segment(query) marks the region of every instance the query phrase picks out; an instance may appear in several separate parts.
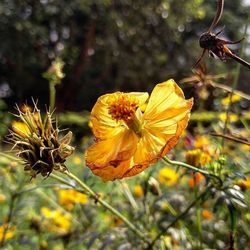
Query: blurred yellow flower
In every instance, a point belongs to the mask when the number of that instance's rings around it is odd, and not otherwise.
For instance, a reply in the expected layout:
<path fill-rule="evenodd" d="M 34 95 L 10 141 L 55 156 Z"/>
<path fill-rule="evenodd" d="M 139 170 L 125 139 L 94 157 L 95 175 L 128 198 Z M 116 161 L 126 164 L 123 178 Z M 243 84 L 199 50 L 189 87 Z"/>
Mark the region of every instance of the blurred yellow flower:
<path fill-rule="evenodd" d="M 224 106 L 228 106 L 230 102 L 230 95 L 226 97 L 221 100 L 221 104 Z M 235 94 L 232 95 L 231 103 L 235 103 L 241 100 L 241 97 L 239 95 Z"/>
<path fill-rule="evenodd" d="M 165 167 L 161 169 L 160 168 L 159 175 L 159 182 L 162 184 L 169 186 L 175 185 L 177 181 L 179 176 L 174 169 L 166 167 Z"/>
<path fill-rule="evenodd" d="M 83 162 L 82 161 L 81 157 L 77 156 L 75 156 L 74 155 L 73 162 L 75 165 L 79 165 Z"/>
<path fill-rule="evenodd" d="M 61 209 L 51 210 L 50 209 L 46 207 L 42 207 L 41 209 L 41 213 L 43 217 L 43 221 L 42 221 L 44 228 L 50 232 L 56 233 L 59 234 L 66 234 L 70 231 L 71 227 L 71 222 L 72 218 L 70 214 L 67 213 L 67 214 L 62 211 Z"/>
<path fill-rule="evenodd" d="M 4 224 L 0 226 L 0 243 L 2 240 L 4 235 L 4 239 L 7 240 L 8 240 L 14 237 L 15 233 L 15 227 L 8 227 L 8 224 Z M 7 228 L 7 232 L 6 230 Z"/>
<path fill-rule="evenodd" d="M 148 93 L 124 93 L 118 92 L 101 96 L 97 101 L 91 112 L 91 121 L 93 125 L 93 132 L 96 138 L 95 143 L 87 149 L 86 156 L 86 161 L 87 165 L 93 172 L 104 180 L 113 180 L 135 175 L 143 171 L 150 165 L 169 152 L 177 143 L 183 131 L 187 125 L 193 103 L 193 99 L 185 100 L 182 90 L 178 86 L 172 79 L 155 86 L 150 98 L 148 99 Z M 143 114 L 140 107 L 148 100 L 148 104 Z"/>
<path fill-rule="evenodd" d="M 229 114 L 229 118 L 228 116 L 229 122 L 234 122 L 238 121 L 238 116 L 234 114 Z M 223 122 L 227 121 L 226 120 L 227 114 L 226 113 L 223 113 L 219 114 L 219 119 Z"/>
<path fill-rule="evenodd" d="M 59 204 L 60 204 L 68 208 L 69 210 L 73 208 L 76 203 L 83 204 L 83 205 L 88 203 L 88 196 L 85 194 L 84 194 L 72 189 L 68 190 L 60 189 L 59 191 L 58 189 L 59 200 Z"/>
<path fill-rule="evenodd" d="M 208 136 L 204 135 L 197 135 L 195 138 L 194 144 L 194 148 L 199 149 L 207 149 L 211 143 Z"/>
<path fill-rule="evenodd" d="M 53 247 L 52 250 L 64 250 L 64 249 L 63 245 L 57 245 Z"/>
<path fill-rule="evenodd" d="M 0 194 L 0 203 L 4 203 L 6 199 L 6 196 L 4 194 Z"/>
<path fill-rule="evenodd" d="M 134 188 L 134 195 L 139 198 L 143 197 L 144 193 L 144 191 L 141 185 L 137 184 L 139 185 L 135 185 Z"/>
<path fill-rule="evenodd" d="M 194 149 L 186 152 L 186 162 L 189 164 L 197 167 L 198 166 L 203 166 L 211 161 L 211 156 L 206 152 L 204 152 L 200 149 Z"/>

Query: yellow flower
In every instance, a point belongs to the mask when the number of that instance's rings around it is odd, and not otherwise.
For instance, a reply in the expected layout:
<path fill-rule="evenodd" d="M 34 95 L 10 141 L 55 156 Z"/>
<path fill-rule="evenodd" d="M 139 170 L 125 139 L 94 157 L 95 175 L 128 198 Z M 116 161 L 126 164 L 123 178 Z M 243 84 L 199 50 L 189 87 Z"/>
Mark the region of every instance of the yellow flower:
<path fill-rule="evenodd" d="M 6 199 L 6 196 L 4 194 L 0 194 L 0 203 L 4 203 Z"/>
<path fill-rule="evenodd" d="M 168 186 L 172 186 L 176 184 L 177 181 L 179 176 L 178 175 L 175 170 L 171 169 L 173 168 L 163 167 L 165 168 L 160 169 L 159 174 L 159 182 L 162 184 L 164 184 Z"/>
<path fill-rule="evenodd" d="M 204 152 L 200 149 L 193 149 L 195 150 L 191 150 L 187 151 L 186 156 L 186 162 L 191 165 L 196 166 L 203 166 L 211 161 L 211 157 L 208 153 Z"/>
<path fill-rule="evenodd" d="M 64 250 L 64 249 L 63 245 L 58 245 L 54 246 L 52 250 Z"/>
<path fill-rule="evenodd" d="M 142 186 L 138 184 L 139 185 L 135 185 L 134 190 L 134 192 L 135 196 L 139 198 L 143 196 L 144 194 L 144 192 Z"/>
<path fill-rule="evenodd" d="M 113 180 L 135 175 L 146 169 L 150 164 L 154 163 L 160 158 L 168 153 L 177 143 L 188 122 L 193 101 L 192 99 L 185 100 L 183 92 L 173 80 L 169 80 L 155 86 L 150 98 L 148 99 L 148 93 L 124 93 L 118 92 L 101 96 L 97 101 L 91 112 L 91 121 L 93 125 L 93 132 L 96 138 L 95 143 L 87 149 L 86 156 L 86 163 L 93 173 L 99 176 L 104 180 Z M 149 100 L 145 111 L 143 114 L 140 107 Z"/>
<path fill-rule="evenodd" d="M 66 214 L 60 209 L 54 210 L 50 210 L 50 209 L 46 207 L 42 207 L 41 209 L 41 213 L 44 218 L 43 223 L 43 225 L 48 231 L 60 234 L 66 234 L 70 231 L 71 225 L 72 224 L 71 221 L 72 218 L 70 214 Z"/>
<path fill-rule="evenodd" d="M 59 199 L 59 203 L 62 205 L 66 206 L 69 210 L 73 208 L 74 204 L 78 203 L 81 204 L 87 204 L 88 202 L 88 198 L 86 194 L 84 194 L 72 189 L 73 190 L 65 190 L 61 189 L 58 191 Z"/>
<path fill-rule="evenodd" d="M 209 136 L 203 135 L 199 135 L 195 137 L 194 148 L 199 149 L 207 149 L 211 143 L 208 137 Z"/>
<path fill-rule="evenodd" d="M 234 122 L 238 121 L 238 116 L 234 114 L 229 114 L 229 118 L 228 116 L 229 122 Z M 219 114 L 219 119 L 223 122 L 227 121 L 226 120 L 227 114 L 226 113 L 223 113 Z"/>
<path fill-rule="evenodd" d="M 76 165 L 80 165 L 82 162 L 81 158 L 79 156 L 75 156 L 73 159 L 73 163 Z"/>
<path fill-rule="evenodd" d="M 226 97 L 221 100 L 221 104 L 224 106 L 228 106 L 230 102 L 230 95 Z M 241 100 L 241 97 L 239 95 L 235 94 L 232 95 L 231 103 L 235 103 Z"/>
<path fill-rule="evenodd" d="M 15 227 L 11 227 L 9 228 L 7 229 L 7 226 L 8 228 L 8 224 L 4 224 L 0 226 L 0 242 L 2 241 L 3 237 L 3 235 L 5 240 L 9 240 L 9 239 L 13 238 L 13 237 L 15 233 Z M 6 232 L 6 228 L 7 230 Z"/>

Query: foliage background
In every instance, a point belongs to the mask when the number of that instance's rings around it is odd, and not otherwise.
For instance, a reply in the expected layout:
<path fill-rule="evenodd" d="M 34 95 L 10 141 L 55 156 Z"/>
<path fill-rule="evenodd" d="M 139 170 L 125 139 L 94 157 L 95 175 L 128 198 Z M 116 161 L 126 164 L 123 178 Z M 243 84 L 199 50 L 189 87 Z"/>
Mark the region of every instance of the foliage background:
<path fill-rule="evenodd" d="M 151 90 L 154 85 L 171 77 L 177 81 L 191 73 L 192 66 L 200 52 L 198 41 L 198 36 L 209 27 L 216 9 L 216 1 L 204 0 L 157 0 L 153 1 L 111 0 L 74 0 L 70 1 L 60 0 L 21 1 L 5 0 L 0 3 L 0 74 L 0 93 L 11 108 L 15 102 L 20 103 L 29 100 L 31 95 L 41 103 L 48 103 L 48 83 L 41 75 L 49 66 L 51 62 L 56 56 L 60 56 L 65 62 L 64 70 L 66 75 L 62 85 L 58 87 L 57 110 L 61 111 L 70 110 L 78 111 L 89 110 L 100 95 L 114 90 L 139 91 Z M 226 29 L 223 35 L 230 40 L 241 39 L 250 9 L 249 5 L 244 5 L 242 0 L 235 0 L 225 2 L 225 9 L 218 29 L 225 25 Z M 206 58 L 212 72 L 230 72 L 227 83 L 230 86 L 232 82 L 232 74 L 236 64 L 230 61 L 225 63 Z M 248 85 L 249 71 L 242 69 L 239 88 L 245 91 L 249 91 Z M 188 97 L 194 95 L 190 89 L 187 93 Z M 242 57 L 249 59 L 249 53 Z M 247 52 L 249 52 L 249 40 Z"/>

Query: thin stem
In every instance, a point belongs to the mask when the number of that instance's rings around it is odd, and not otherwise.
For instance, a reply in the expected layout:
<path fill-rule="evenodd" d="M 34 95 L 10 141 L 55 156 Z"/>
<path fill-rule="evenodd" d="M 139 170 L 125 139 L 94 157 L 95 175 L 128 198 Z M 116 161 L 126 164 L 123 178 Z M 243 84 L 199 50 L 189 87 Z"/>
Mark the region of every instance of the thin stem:
<path fill-rule="evenodd" d="M 49 84 L 50 100 L 50 109 L 53 110 L 54 110 L 55 106 L 56 93 L 55 84 L 51 82 Z"/>
<path fill-rule="evenodd" d="M 88 186 L 83 182 L 76 176 L 73 173 L 67 172 L 65 174 L 72 179 L 91 197 L 96 201 L 94 202 L 99 202 L 101 205 L 107 209 L 112 213 L 118 217 L 135 233 L 144 241 L 147 243 L 149 243 L 149 241 L 145 234 L 138 230 L 135 225 L 131 222 L 117 210 L 105 201 L 99 197 L 100 196 L 96 193 Z M 67 181 L 60 177 L 53 174 L 51 174 L 52 177 L 58 180 L 63 183 L 72 187 L 74 188 L 76 187 L 72 184 L 67 182 Z"/>
<path fill-rule="evenodd" d="M 212 177 L 218 181 L 220 186 L 224 185 L 223 184 L 223 183 L 219 176 L 213 174 L 208 172 L 208 171 L 198 168 L 195 167 L 186 163 L 181 162 L 177 161 L 171 160 L 165 156 L 165 157 L 162 158 L 164 161 L 172 165 L 175 165 L 187 168 L 196 172 L 199 172 L 205 175 Z"/>
<path fill-rule="evenodd" d="M 211 133 L 212 136 L 221 137 L 235 142 L 244 144 L 250 146 L 250 142 L 246 140 L 239 138 L 229 135 L 219 134 L 215 133 Z"/>
<path fill-rule="evenodd" d="M 157 240 L 163 235 L 166 234 L 169 229 L 170 228 L 175 225 L 178 221 L 184 218 L 190 210 L 192 208 L 202 199 L 203 199 L 203 197 L 207 196 L 207 195 L 210 191 L 210 187 L 209 187 L 194 200 L 187 208 L 172 221 L 166 228 L 161 231 L 149 245 L 147 248 L 147 250 L 152 249 Z"/>

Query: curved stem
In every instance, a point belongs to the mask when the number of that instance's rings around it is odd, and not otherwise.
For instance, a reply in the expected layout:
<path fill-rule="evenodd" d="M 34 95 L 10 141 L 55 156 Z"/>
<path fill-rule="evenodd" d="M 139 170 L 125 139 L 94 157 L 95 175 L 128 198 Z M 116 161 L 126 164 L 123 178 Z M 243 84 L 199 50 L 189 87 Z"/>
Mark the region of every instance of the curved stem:
<path fill-rule="evenodd" d="M 208 176 L 212 177 L 218 181 L 220 186 L 224 185 L 223 184 L 223 183 L 219 176 L 212 174 L 205 170 L 198 168 L 195 167 L 186 163 L 181 162 L 177 161 L 171 160 L 165 156 L 165 157 L 162 158 L 164 161 L 172 165 L 175 165 L 187 168 L 196 172 L 198 172 Z"/>
<path fill-rule="evenodd" d="M 76 182 L 89 196 L 95 200 L 95 202 L 99 202 L 101 205 L 107 209 L 112 213 L 118 217 L 135 233 L 144 241 L 147 243 L 149 243 L 149 241 L 145 234 L 138 230 L 135 225 L 131 222 L 117 210 L 109 204 L 104 200 L 100 198 L 98 194 L 96 193 L 87 185 L 76 176 L 72 173 L 68 172 L 65 172 L 65 174 Z M 51 177 L 52 177 L 63 183 L 72 187 L 73 188 L 75 188 L 74 184 L 69 183 L 64 179 L 56 175 L 52 174 L 51 173 Z"/>

